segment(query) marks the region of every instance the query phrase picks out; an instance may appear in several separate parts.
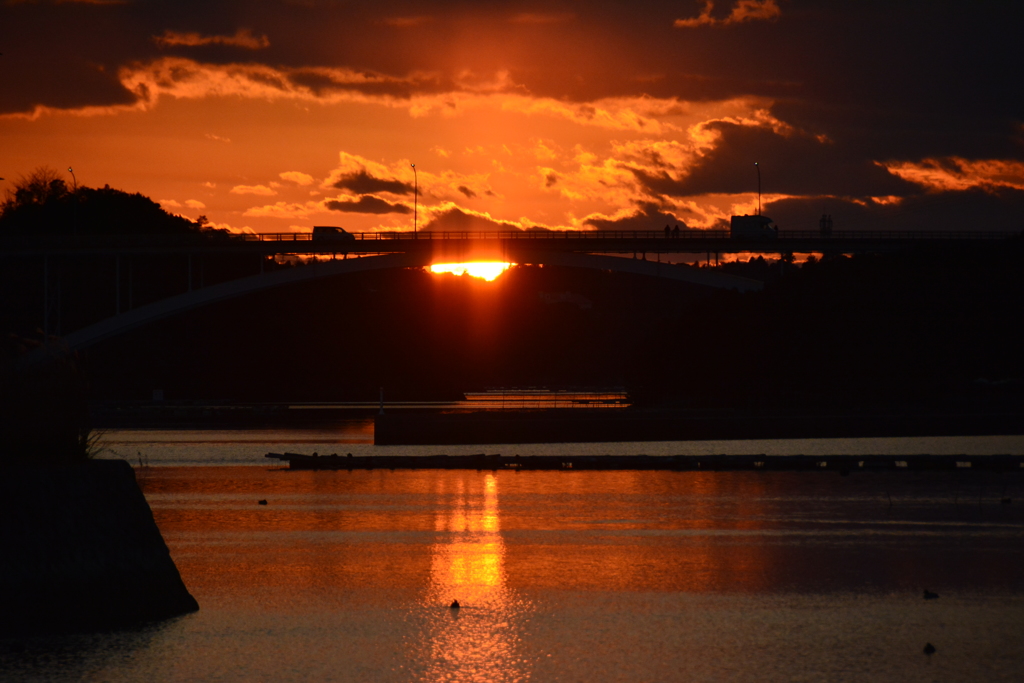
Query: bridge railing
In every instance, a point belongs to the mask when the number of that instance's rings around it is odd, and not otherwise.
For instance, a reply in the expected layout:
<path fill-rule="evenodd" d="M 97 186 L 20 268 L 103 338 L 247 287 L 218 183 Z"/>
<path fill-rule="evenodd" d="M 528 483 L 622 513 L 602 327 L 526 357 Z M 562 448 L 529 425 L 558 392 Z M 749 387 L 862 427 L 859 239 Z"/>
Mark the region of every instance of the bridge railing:
<path fill-rule="evenodd" d="M 397 231 L 318 235 L 310 233 L 248 233 L 243 236 L 246 241 L 308 241 L 313 240 L 334 243 L 343 243 L 347 241 L 437 240 L 553 240 L 576 239 L 656 239 L 665 237 L 665 232 L 660 230 L 648 231 L 542 231 L 531 230 L 527 231 L 426 231 L 414 233 L 409 231 Z M 673 234 L 673 239 L 720 239 L 729 237 L 729 232 L 720 230 L 687 231 Z"/>
<path fill-rule="evenodd" d="M 426 231 L 416 233 L 405 231 L 349 233 L 345 235 L 315 235 L 304 232 L 272 233 L 247 233 L 242 236 L 245 241 L 281 242 L 294 241 L 314 241 L 335 245 L 348 242 L 434 240 L 601 240 L 729 240 L 731 236 L 728 230 L 690 230 L 667 233 L 663 230 L 641 231 L 530 231 Z M 818 230 L 801 231 L 780 231 L 777 237 L 751 238 L 738 238 L 753 241 L 778 242 L 812 240 L 821 241 L 877 240 L 981 240 L 1004 239 L 1021 235 L 1021 232 L 996 231 L 944 231 L 940 230 L 922 231 L 836 231 L 824 236 Z"/>
<path fill-rule="evenodd" d="M 1006 239 L 1023 235 L 1021 231 L 1014 232 L 1008 231 L 970 231 L 966 230 L 894 231 L 835 231 L 828 235 L 822 235 L 819 231 L 808 230 L 806 231 L 780 231 L 777 238 L 781 241 L 790 240 L 818 240 L 822 241 L 837 240 L 979 240 Z"/>
<path fill-rule="evenodd" d="M 385 247 L 384 243 L 423 241 L 454 241 L 459 240 L 541 242 L 571 241 L 589 242 L 585 249 L 601 251 L 600 243 L 625 243 L 631 241 L 676 243 L 699 242 L 701 249 L 716 247 L 711 242 L 741 244 L 775 245 L 774 250 L 791 243 L 810 242 L 802 248 L 825 249 L 828 242 L 844 243 L 878 241 L 992 241 L 1024 236 L 1024 231 L 961 230 L 893 231 L 847 230 L 824 235 L 815 230 L 781 231 L 775 236 L 733 238 L 727 230 L 689 230 L 667 233 L 663 230 L 639 231 L 562 231 L 528 230 L 524 231 L 439 231 L 419 232 L 401 231 L 314 235 L 310 232 L 160 235 L 24 235 L 0 236 L 0 252 L 48 252 L 85 250 L 166 249 L 188 250 L 194 247 L 231 247 L 240 243 L 254 242 L 273 243 L 306 242 L 301 251 L 309 251 L 323 245 L 326 252 L 343 252 L 348 244 L 364 245 L 359 251 L 367 251 L 368 242 L 380 244 L 385 251 L 394 251 L 394 246 Z M 652 244 L 639 245 L 650 251 L 657 250 Z"/>

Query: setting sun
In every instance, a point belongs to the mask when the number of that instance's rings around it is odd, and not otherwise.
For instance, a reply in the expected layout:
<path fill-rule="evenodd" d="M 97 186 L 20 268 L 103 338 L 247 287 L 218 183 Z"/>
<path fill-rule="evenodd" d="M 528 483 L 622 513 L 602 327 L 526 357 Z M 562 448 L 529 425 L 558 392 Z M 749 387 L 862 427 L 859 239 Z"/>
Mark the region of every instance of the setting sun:
<path fill-rule="evenodd" d="M 512 265 L 512 263 L 494 261 L 496 262 L 479 262 L 434 264 L 430 266 L 430 271 L 435 274 L 446 273 L 450 273 L 458 275 L 463 275 L 467 274 L 474 277 L 478 277 L 489 281 L 493 281 Z"/>

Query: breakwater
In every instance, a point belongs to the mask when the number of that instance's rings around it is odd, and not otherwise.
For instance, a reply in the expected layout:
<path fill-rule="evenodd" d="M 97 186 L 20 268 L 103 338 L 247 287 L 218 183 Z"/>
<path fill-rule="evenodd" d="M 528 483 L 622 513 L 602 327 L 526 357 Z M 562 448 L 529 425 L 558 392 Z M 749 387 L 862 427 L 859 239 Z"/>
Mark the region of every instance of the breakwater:
<path fill-rule="evenodd" d="M 1019 412 L 979 413 L 839 414 L 762 414 L 715 412 L 641 410 L 498 411 L 463 413 L 388 413 L 375 417 L 374 443 L 378 445 L 440 445 L 713 440 L 923 436 L 954 436 L 1024 434 L 1024 414 Z"/>
<path fill-rule="evenodd" d="M 872 456 L 854 455 L 812 456 L 803 455 L 783 456 L 748 455 L 652 456 L 643 455 L 549 456 L 490 455 L 370 456 L 269 453 L 264 457 L 289 463 L 290 469 L 305 470 L 405 469 L 550 470 L 707 470 L 836 471 L 848 473 L 854 471 L 950 470 L 955 471 L 983 470 L 1024 473 L 1024 455 L 989 455 L 985 456 L 949 455 Z"/>
<path fill-rule="evenodd" d="M 0 479 L 0 616 L 0 636 L 19 636 L 41 633 L 104 630 L 172 617 L 198 610 L 198 604 L 185 587 L 130 466 L 124 461 L 90 461 L 72 466 L 7 467 Z"/>

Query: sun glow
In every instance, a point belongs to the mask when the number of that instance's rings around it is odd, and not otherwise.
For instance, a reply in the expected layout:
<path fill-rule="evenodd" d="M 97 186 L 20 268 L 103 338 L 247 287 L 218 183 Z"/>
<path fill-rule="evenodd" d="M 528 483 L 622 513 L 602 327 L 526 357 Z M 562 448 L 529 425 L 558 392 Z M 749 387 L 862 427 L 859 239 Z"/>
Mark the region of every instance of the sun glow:
<path fill-rule="evenodd" d="M 510 267 L 515 264 L 496 261 L 491 262 L 448 263 L 436 264 L 430 265 L 430 271 L 435 274 L 446 273 L 450 273 L 458 275 L 463 275 L 467 274 L 473 277 L 478 277 L 490 281 L 494 280 Z"/>

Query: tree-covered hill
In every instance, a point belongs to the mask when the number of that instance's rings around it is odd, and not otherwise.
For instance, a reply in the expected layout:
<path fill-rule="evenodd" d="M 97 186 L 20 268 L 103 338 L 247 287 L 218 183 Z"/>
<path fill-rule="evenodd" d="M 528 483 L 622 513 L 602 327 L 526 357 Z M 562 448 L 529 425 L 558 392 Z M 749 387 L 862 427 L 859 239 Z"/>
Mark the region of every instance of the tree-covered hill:
<path fill-rule="evenodd" d="M 185 234 L 202 232 L 202 221 L 194 222 L 184 217 L 168 213 L 159 204 L 139 193 L 132 194 L 106 186 L 102 188 L 78 187 L 71 188 L 55 171 L 41 167 L 28 176 L 17 181 L 0 206 L 0 235 L 45 235 L 68 234 L 90 235 L 113 234 Z"/>

